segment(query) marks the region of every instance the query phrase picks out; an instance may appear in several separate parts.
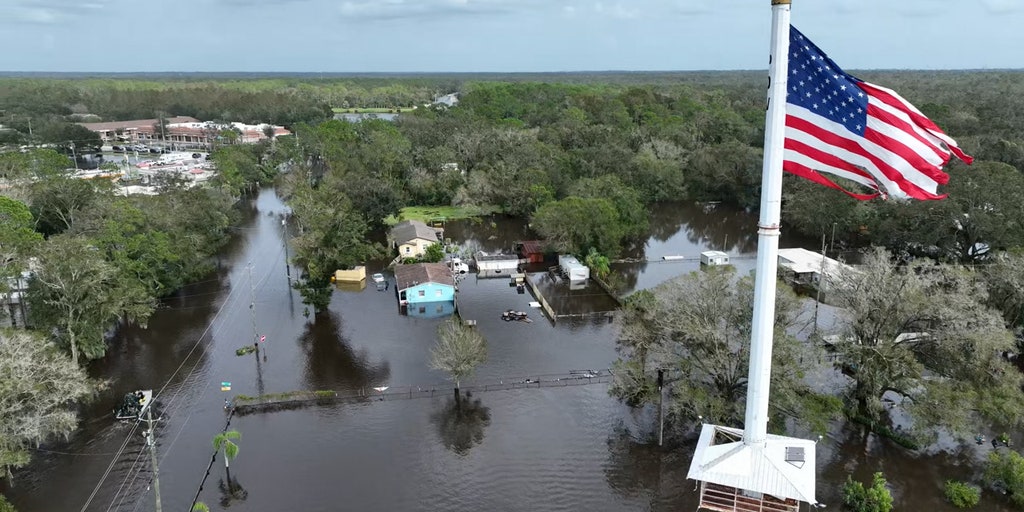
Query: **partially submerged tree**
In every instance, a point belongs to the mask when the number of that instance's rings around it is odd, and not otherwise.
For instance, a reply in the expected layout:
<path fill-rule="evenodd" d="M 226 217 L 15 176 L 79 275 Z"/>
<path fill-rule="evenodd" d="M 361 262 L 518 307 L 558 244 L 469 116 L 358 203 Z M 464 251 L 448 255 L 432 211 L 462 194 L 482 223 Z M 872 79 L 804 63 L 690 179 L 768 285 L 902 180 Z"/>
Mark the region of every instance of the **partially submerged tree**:
<path fill-rule="evenodd" d="M 102 358 L 106 350 L 105 334 L 119 319 L 143 323 L 155 308 L 154 300 L 139 286 L 130 285 L 117 274 L 114 266 L 104 260 L 102 252 L 85 238 L 62 235 L 53 237 L 40 247 L 37 267 L 29 284 L 28 302 L 33 325 L 50 332 L 59 344 L 69 349 L 74 363 L 78 364 L 80 355 L 88 359 Z"/>
<path fill-rule="evenodd" d="M 0 470 L 3 476 L 10 477 L 12 469 L 24 466 L 29 462 L 32 448 L 54 436 L 67 436 L 77 428 L 77 414 L 69 405 L 89 395 L 92 389 L 85 372 L 43 337 L 27 331 L 0 330 Z"/>
<path fill-rule="evenodd" d="M 438 326 L 438 338 L 436 344 L 431 351 L 431 368 L 446 372 L 455 385 L 457 391 L 460 387 L 461 380 L 471 376 L 477 367 L 487 359 L 487 350 L 486 341 L 478 330 L 467 327 L 460 322 L 455 316 Z"/>
<path fill-rule="evenodd" d="M 213 445 L 216 451 L 223 452 L 226 472 L 229 484 L 231 480 L 230 473 L 230 462 L 238 455 L 239 447 L 233 440 L 240 440 L 241 435 L 239 431 L 234 429 L 221 432 L 214 436 L 213 441 Z"/>
<path fill-rule="evenodd" d="M 960 432 L 970 431 L 979 419 L 985 418 L 1005 424 L 1018 424 L 1024 416 L 1024 409 L 1019 398 L 1022 375 L 1001 356 L 1013 347 L 1013 338 L 998 313 L 985 305 L 986 291 L 983 283 L 964 269 L 919 262 L 904 266 L 896 262 L 883 250 L 878 249 L 868 255 L 863 266 L 833 283 L 830 293 L 837 306 L 844 308 L 847 314 L 834 345 L 841 369 L 853 381 L 845 396 L 853 413 L 872 422 L 886 419 L 886 407 L 902 406 L 914 421 L 913 430 L 916 435 L 932 434 L 941 427 Z"/>
<path fill-rule="evenodd" d="M 614 364 L 615 378 L 610 393 L 634 407 L 657 400 L 655 373 L 658 368 L 666 369 L 670 398 L 669 410 L 672 417 L 682 421 L 703 416 L 707 421 L 728 425 L 741 425 L 744 415 L 749 359 L 750 332 L 753 298 L 753 281 L 749 276 L 737 281 L 732 268 L 714 268 L 691 273 L 662 284 L 651 291 L 640 292 L 629 298 L 623 313 L 619 349 L 623 357 Z M 780 286 L 778 290 L 774 339 L 772 382 L 772 414 L 781 421 L 771 423 L 781 426 L 785 417 L 795 418 L 817 430 L 824 430 L 825 422 L 836 415 L 839 407 L 835 400 L 812 391 L 804 380 L 805 370 L 814 358 L 811 346 L 797 340 L 785 331 L 797 321 L 798 300 L 788 287 Z"/>

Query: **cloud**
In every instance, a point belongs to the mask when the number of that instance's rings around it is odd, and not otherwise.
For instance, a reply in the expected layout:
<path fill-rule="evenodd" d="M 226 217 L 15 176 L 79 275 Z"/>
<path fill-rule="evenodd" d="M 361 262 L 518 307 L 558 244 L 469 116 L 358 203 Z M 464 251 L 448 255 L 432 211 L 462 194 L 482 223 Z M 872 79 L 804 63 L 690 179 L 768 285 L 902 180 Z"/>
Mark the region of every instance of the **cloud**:
<path fill-rule="evenodd" d="M 525 10 L 534 10 L 537 6 L 553 4 L 555 2 L 544 2 L 535 0 L 360 0 L 343 2 L 339 8 L 341 15 L 346 18 L 371 21 L 388 21 L 404 19 L 416 19 L 452 16 L 470 16 L 494 14 L 505 14 Z"/>
<path fill-rule="evenodd" d="M 641 11 L 638 9 L 625 7 L 620 1 L 610 5 L 606 5 L 600 2 L 594 4 L 595 12 L 618 19 L 634 19 L 640 17 Z"/>
<path fill-rule="evenodd" d="M 998 15 L 1014 13 L 1024 11 L 1024 0 L 984 0 L 983 4 L 989 13 Z"/>
<path fill-rule="evenodd" d="M 0 7 L 0 24 L 8 23 L 15 24 L 23 23 L 49 25 L 73 21 L 86 16 L 102 14 L 108 3 L 108 0 L 92 0 L 84 2 L 76 0 L 14 0 L 13 4 Z"/>

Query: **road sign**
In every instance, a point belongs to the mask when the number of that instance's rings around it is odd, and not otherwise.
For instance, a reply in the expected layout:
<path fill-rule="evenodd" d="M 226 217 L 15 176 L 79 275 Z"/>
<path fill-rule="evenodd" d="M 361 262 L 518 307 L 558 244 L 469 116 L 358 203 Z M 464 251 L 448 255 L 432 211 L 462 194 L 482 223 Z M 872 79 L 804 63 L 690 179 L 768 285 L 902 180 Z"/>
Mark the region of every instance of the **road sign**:
<path fill-rule="evenodd" d="M 231 383 L 229 382 L 222 382 L 221 385 L 221 390 L 224 391 L 230 391 L 231 389 Z"/>

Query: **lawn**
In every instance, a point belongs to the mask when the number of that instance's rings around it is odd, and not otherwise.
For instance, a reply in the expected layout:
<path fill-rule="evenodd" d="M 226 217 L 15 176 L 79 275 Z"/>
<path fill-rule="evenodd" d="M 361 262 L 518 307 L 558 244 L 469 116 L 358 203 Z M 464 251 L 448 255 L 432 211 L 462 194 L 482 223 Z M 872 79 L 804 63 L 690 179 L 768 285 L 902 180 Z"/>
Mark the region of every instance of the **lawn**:
<path fill-rule="evenodd" d="M 484 216 L 500 212 L 499 207 L 489 206 L 414 206 L 402 208 L 398 217 L 390 216 L 385 219 L 385 223 L 389 225 L 393 225 L 403 220 L 419 220 L 425 222 L 438 217 L 443 217 L 447 220 L 453 220 Z"/>
<path fill-rule="evenodd" d="M 341 113 L 364 114 L 381 113 L 408 112 L 413 110 L 417 107 L 404 107 L 382 108 L 373 107 L 361 108 L 343 108 L 337 107 L 331 109 L 336 114 Z"/>

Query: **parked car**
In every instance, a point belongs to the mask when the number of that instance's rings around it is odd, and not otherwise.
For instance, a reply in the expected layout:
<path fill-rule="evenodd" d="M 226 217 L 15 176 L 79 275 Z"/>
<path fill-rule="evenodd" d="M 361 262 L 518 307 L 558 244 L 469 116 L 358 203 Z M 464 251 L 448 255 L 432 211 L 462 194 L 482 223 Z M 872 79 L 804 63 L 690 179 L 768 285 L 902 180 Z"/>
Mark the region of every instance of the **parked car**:
<path fill-rule="evenodd" d="M 125 148 L 121 146 L 117 145 L 114 145 L 110 147 L 113 152 L 124 152 Z"/>
<path fill-rule="evenodd" d="M 203 156 L 199 153 L 194 153 L 190 156 L 194 159 L 199 159 Z"/>

